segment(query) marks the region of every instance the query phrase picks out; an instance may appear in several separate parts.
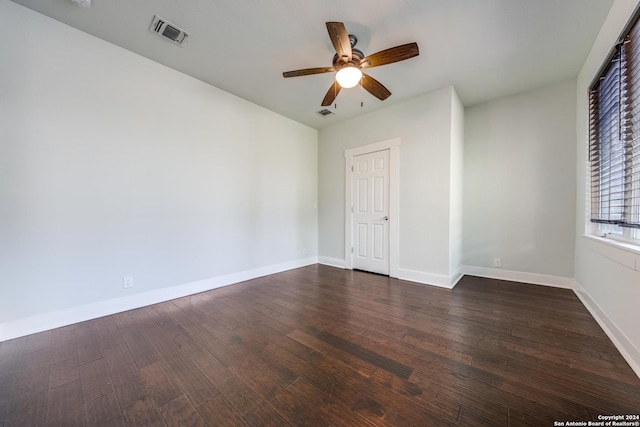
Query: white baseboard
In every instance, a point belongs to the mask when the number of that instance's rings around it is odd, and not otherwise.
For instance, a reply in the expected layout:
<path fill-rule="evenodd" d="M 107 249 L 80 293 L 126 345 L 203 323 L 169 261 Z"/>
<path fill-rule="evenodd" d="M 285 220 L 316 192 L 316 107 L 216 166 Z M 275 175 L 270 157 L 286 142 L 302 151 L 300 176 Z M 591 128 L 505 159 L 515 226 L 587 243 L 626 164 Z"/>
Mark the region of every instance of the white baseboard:
<path fill-rule="evenodd" d="M 345 260 L 322 256 L 318 256 L 318 263 L 321 264 L 335 267 L 344 269 L 346 268 L 346 264 Z"/>
<path fill-rule="evenodd" d="M 452 290 L 457 284 L 464 276 L 464 268 L 462 265 L 455 273 L 451 275 L 449 279 L 449 282 L 451 285 Z"/>
<path fill-rule="evenodd" d="M 575 280 L 573 278 L 524 272 L 472 266 L 463 266 L 463 274 L 501 280 L 511 281 L 569 289 L 573 289 Z"/>
<path fill-rule="evenodd" d="M 574 292 L 601 327 L 636 374 L 640 379 L 640 351 L 633 343 L 616 325 L 606 314 L 596 302 L 578 282 L 574 280 Z"/>
<path fill-rule="evenodd" d="M 301 259 L 211 278 L 147 292 L 135 294 L 128 296 L 89 304 L 15 320 L 0 324 L 0 342 L 11 339 L 81 322 L 182 297 L 249 280 L 256 278 L 318 263 L 318 257 L 311 257 L 305 259 Z"/>
<path fill-rule="evenodd" d="M 461 268 L 455 273 L 449 276 L 403 269 L 398 269 L 398 279 L 424 284 L 448 288 L 448 289 L 452 289 L 463 276 L 463 271 Z M 318 258 L 318 263 L 321 264 L 344 269 L 346 268 L 346 264 L 345 260 L 328 257 L 320 256 Z"/>
<path fill-rule="evenodd" d="M 449 289 L 453 288 L 457 282 L 462 276 L 462 274 L 458 274 L 453 276 L 449 276 L 424 272 L 402 269 L 398 269 L 398 279 L 424 284 L 441 287 Z"/>

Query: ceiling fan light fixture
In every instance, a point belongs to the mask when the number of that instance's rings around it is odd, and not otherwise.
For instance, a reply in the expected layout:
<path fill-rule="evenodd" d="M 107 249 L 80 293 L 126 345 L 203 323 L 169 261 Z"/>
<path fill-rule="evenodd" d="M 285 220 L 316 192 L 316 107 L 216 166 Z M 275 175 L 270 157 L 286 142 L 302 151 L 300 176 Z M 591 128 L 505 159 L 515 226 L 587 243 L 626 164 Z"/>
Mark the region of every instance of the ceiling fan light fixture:
<path fill-rule="evenodd" d="M 362 77 L 362 71 L 358 68 L 354 66 L 346 66 L 339 70 L 336 74 L 336 80 L 342 88 L 351 88 L 357 85 L 360 81 Z"/>

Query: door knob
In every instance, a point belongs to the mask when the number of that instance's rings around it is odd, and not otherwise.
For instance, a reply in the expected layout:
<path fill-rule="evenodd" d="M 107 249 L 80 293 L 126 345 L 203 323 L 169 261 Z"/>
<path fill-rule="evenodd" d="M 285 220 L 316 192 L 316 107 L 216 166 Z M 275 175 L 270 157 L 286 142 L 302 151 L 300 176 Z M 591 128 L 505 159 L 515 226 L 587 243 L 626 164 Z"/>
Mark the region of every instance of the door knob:
<path fill-rule="evenodd" d="M 389 217 L 388 219 L 388 216 L 385 216 L 383 219 L 383 220 L 388 221 Z"/>

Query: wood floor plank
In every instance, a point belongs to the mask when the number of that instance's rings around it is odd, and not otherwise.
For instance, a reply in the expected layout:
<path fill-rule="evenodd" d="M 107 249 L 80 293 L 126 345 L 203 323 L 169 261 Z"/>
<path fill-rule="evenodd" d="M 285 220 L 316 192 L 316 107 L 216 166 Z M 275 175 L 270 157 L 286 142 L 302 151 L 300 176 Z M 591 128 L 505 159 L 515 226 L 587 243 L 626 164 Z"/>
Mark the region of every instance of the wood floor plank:
<path fill-rule="evenodd" d="M 8 410 L 10 405 L 13 381 L 6 378 L 4 383 L 0 383 L 0 423 L 4 423 L 7 417 Z"/>
<path fill-rule="evenodd" d="M 79 367 L 79 373 L 84 404 L 87 404 L 108 394 L 115 394 L 115 390 L 108 368 L 107 364 L 105 359 L 99 359 L 83 365 Z"/>
<path fill-rule="evenodd" d="M 246 385 L 242 380 L 234 375 L 219 386 L 221 393 L 229 403 L 232 408 L 250 425 L 281 426 L 290 425 L 268 403 Z"/>
<path fill-rule="evenodd" d="M 122 410 L 118 402 L 115 390 L 104 394 L 90 401 L 84 400 L 84 410 L 87 426 L 99 426 L 120 427 L 124 427 L 125 423 Z"/>
<path fill-rule="evenodd" d="M 6 368 L 13 363 L 20 360 L 21 356 L 25 353 L 28 340 L 31 336 L 27 336 L 19 338 L 0 342 L 0 375 L 4 374 Z M 43 347 L 38 349 L 44 349 Z"/>
<path fill-rule="evenodd" d="M 59 362 L 71 358 L 77 358 L 77 352 L 74 326 L 72 325 L 63 327 L 52 330 L 52 340 L 50 358 L 50 362 L 53 363 Z"/>
<path fill-rule="evenodd" d="M 105 350 L 105 357 L 109 371 L 110 376 L 113 381 L 114 386 L 121 407 L 128 406 L 132 401 L 143 400 L 147 393 L 145 386 L 138 369 L 124 343 Z"/>
<path fill-rule="evenodd" d="M 586 373 L 578 376 L 567 377 L 566 375 L 561 376 L 554 372 L 540 366 L 516 360 L 510 360 L 508 366 L 492 367 L 492 371 L 498 373 L 505 378 L 510 378 L 516 381 L 524 375 L 534 374 L 535 380 L 528 383 L 543 389 L 548 384 L 554 382 L 564 382 L 572 388 L 572 393 L 569 399 L 577 402 L 581 402 L 590 409 L 602 414 L 608 411 L 612 413 L 622 413 L 628 408 L 640 404 L 640 399 L 635 395 L 626 391 L 627 387 L 613 387 L 608 383 L 603 382 L 600 377 Z M 602 400 L 601 395 L 597 390 L 603 387 L 607 389 L 608 398 L 606 402 Z M 564 397 L 564 393 L 556 390 L 560 394 Z"/>
<path fill-rule="evenodd" d="M 135 319 L 132 314 L 133 310 L 122 311 L 111 316 L 115 322 L 119 330 L 121 331 L 130 327 L 134 326 L 135 322 Z"/>
<path fill-rule="evenodd" d="M 312 354 L 309 358 L 313 372 L 307 372 L 303 378 L 308 378 L 310 382 L 326 395 L 348 404 L 352 410 L 375 424 L 392 425 L 418 425 L 426 419 L 430 419 L 441 425 L 450 425 L 457 415 L 457 410 L 453 413 L 448 413 L 442 408 L 435 409 L 421 406 L 419 402 L 406 395 L 390 393 L 388 388 L 374 380 L 361 374 L 348 364 L 329 355 L 324 355 L 318 352 Z"/>
<path fill-rule="evenodd" d="M 9 410 L 14 383 L 21 371 L 22 357 L 28 337 L 24 337 L 16 339 L 9 340 L 0 343 L 0 422 L 5 422 Z"/>
<path fill-rule="evenodd" d="M 284 418 L 294 425 L 325 425 L 351 427 L 354 426 L 369 426 L 372 424 L 365 419 L 333 399 L 324 395 L 311 384 L 306 382 L 303 378 L 291 384 L 286 390 L 281 391 L 272 402 L 273 405 Z"/>
<path fill-rule="evenodd" d="M 148 341 L 145 336 L 142 329 L 137 329 L 134 325 L 125 329 L 120 329 L 125 342 L 138 368 L 141 368 L 158 361 L 159 357 L 154 348 Z"/>
<path fill-rule="evenodd" d="M 285 335 L 279 333 L 267 326 L 263 325 L 257 328 L 257 332 L 268 338 L 265 347 L 269 346 L 271 344 L 275 344 L 300 357 L 304 359 L 311 354 L 314 350 L 303 344 Z M 292 332 L 287 329 L 286 333 Z"/>
<path fill-rule="evenodd" d="M 495 425 L 498 426 L 509 426 L 509 415 L 507 409 L 498 420 L 483 412 L 476 411 L 475 409 L 464 406 L 461 406 L 460 413 L 458 419 L 458 424 L 462 426 L 477 427 L 483 427 Z"/>
<path fill-rule="evenodd" d="M 250 387 L 262 397 L 269 402 L 277 392 L 291 383 L 299 376 L 279 363 L 266 363 L 259 356 L 266 344 L 258 335 L 240 325 L 235 331 L 220 331 L 220 338 L 230 347 L 235 349 L 236 353 L 243 354 L 243 357 L 235 360 L 230 364 L 230 369 Z M 244 338 L 239 341 L 237 333 L 241 333 Z"/>
<path fill-rule="evenodd" d="M 80 376 L 79 375 L 78 363 L 77 358 L 73 357 L 56 363 L 50 364 L 49 369 L 48 387 L 51 388 L 57 387 L 73 381 L 79 380 Z"/>
<path fill-rule="evenodd" d="M 247 359 L 233 365 L 231 371 L 255 392 L 267 401 L 271 401 L 275 395 L 290 383 L 285 378 L 284 380 L 272 370 L 265 363 L 254 357 Z"/>
<path fill-rule="evenodd" d="M 592 357 L 598 357 L 598 351 L 597 349 L 607 345 L 609 340 L 605 337 L 595 337 L 583 334 L 562 330 L 556 328 L 523 326 L 522 324 L 512 324 L 512 335 L 521 338 L 536 342 L 566 349 L 578 350 L 580 352 Z"/>
<path fill-rule="evenodd" d="M 268 328 L 271 330 L 275 331 L 280 335 L 285 334 L 296 328 L 295 322 L 288 321 L 279 314 L 260 304 L 259 301 L 251 298 L 244 299 L 245 303 L 253 311 L 253 317 L 251 322 L 245 322 L 245 324 L 254 330 L 260 330 L 264 328 Z M 247 301 L 254 301 L 254 304 L 247 304 Z"/>
<path fill-rule="evenodd" d="M 473 363 L 473 357 L 472 355 L 455 349 L 448 345 L 441 345 L 437 339 L 431 337 L 423 338 L 417 338 L 409 333 L 402 338 L 402 341 L 429 352 L 442 355 L 453 360 L 456 360 L 462 363 L 469 364 Z"/>
<path fill-rule="evenodd" d="M 14 393 L 12 397 L 11 404 L 9 408 L 5 422 L 6 426 L 16 427 L 27 426 L 44 426 L 46 421 L 47 403 L 47 389 L 38 389 L 32 388 L 20 393 Z"/>
<path fill-rule="evenodd" d="M 192 309 L 192 306 L 188 303 L 172 301 L 169 301 L 159 305 L 168 315 L 172 317 L 190 334 L 196 334 L 201 331 L 203 327 L 202 324 L 204 319 L 198 311 Z"/>
<path fill-rule="evenodd" d="M 537 389 L 525 383 L 515 381 L 454 361 L 449 362 L 443 360 L 433 360 L 431 365 L 415 371 L 413 379 L 421 383 L 427 382 L 435 384 L 447 391 L 453 396 L 462 391 L 466 394 L 497 405 L 504 405 L 511 409 L 516 409 L 524 412 L 547 410 L 547 414 L 555 414 L 556 417 L 562 414 L 574 414 L 573 417 L 580 420 L 589 418 L 588 408 L 580 404 L 553 394 L 552 390 L 558 386 L 552 387 L 545 391 Z"/>
<path fill-rule="evenodd" d="M 225 400 L 222 395 L 218 395 L 198 408 L 198 411 L 206 422 L 208 426 L 213 427 L 221 426 L 230 427 L 246 427 L 248 425 L 242 418 Z"/>
<path fill-rule="evenodd" d="M 194 336 L 184 333 L 180 333 L 175 336 L 173 341 L 181 352 L 198 368 L 203 365 L 206 365 L 211 358 L 212 354 L 203 347 L 201 335 L 198 334 Z"/>
<path fill-rule="evenodd" d="M 388 426 L 409 425 L 421 425 L 427 421 L 439 426 L 452 426 L 457 425 L 454 420 L 449 420 L 432 413 L 423 410 L 420 406 L 413 404 L 407 400 L 393 401 L 385 400 L 383 394 L 379 394 L 375 395 L 369 392 L 360 392 L 350 408 L 364 418 L 376 424 Z"/>
<path fill-rule="evenodd" d="M 295 330 L 286 336 L 288 336 L 312 348 L 317 352 L 328 355 L 341 361 L 353 368 L 365 377 L 370 377 L 377 368 L 375 365 L 350 354 L 310 335 L 298 330 Z"/>
<path fill-rule="evenodd" d="M 47 404 L 46 425 L 53 427 L 84 426 L 84 414 L 82 405 L 76 404 L 82 401 L 82 394 L 80 380 L 77 379 L 71 382 L 67 382 L 57 387 L 49 388 L 47 399 Z"/>
<path fill-rule="evenodd" d="M 455 420 L 460 412 L 461 406 L 459 399 L 443 396 L 438 389 L 424 387 L 416 382 L 401 378 L 383 370 L 377 370 L 372 377 L 372 380 L 381 385 L 394 394 L 405 396 L 414 403 L 432 412 L 444 415 L 451 420 Z M 503 414 L 506 421 L 506 407 Z"/>
<path fill-rule="evenodd" d="M 184 426 L 195 427 L 206 427 L 206 423 L 193 405 L 185 395 L 182 395 L 158 408 L 168 427 L 180 427 Z"/>
<path fill-rule="evenodd" d="M 164 361 L 158 361 L 141 368 L 140 371 L 145 382 L 147 391 L 151 396 L 158 407 L 165 405 L 183 394 L 181 389 L 176 380 L 166 367 Z"/>
<path fill-rule="evenodd" d="M 49 330 L 27 336 L 24 353 L 29 353 L 35 351 L 46 349 L 50 348 L 52 340 L 52 332 L 53 331 Z"/>
<path fill-rule="evenodd" d="M 214 334 L 213 331 L 208 329 L 209 330 L 204 331 L 197 335 L 198 342 L 205 350 L 211 354 L 223 364 L 227 367 L 233 366 L 231 365 L 241 358 L 241 355 L 236 353 L 235 351 L 222 341 L 222 339 Z"/>
<path fill-rule="evenodd" d="M 148 327 L 146 336 L 164 362 L 171 373 L 181 386 L 181 388 L 195 405 L 198 406 L 214 397 L 218 394 L 218 390 L 202 375 L 191 361 L 188 356 L 181 352 L 178 346 L 174 341 L 175 337 L 186 330 L 177 323 L 169 321 L 170 329 L 170 337 L 158 326 Z M 157 311 L 155 312 L 162 320 L 169 316 L 163 316 L 161 312 Z"/>
<path fill-rule="evenodd" d="M 324 415 L 318 408 L 310 404 L 307 400 L 298 398 L 297 396 L 285 390 L 280 390 L 271 403 L 276 409 L 280 415 L 292 425 L 299 426 L 326 425 L 332 425 L 329 417 Z"/>
<path fill-rule="evenodd" d="M 207 380 L 218 390 L 220 390 L 220 386 L 231 377 L 235 376 L 234 372 L 223 364 L 214 356 L 213 356 L 199 362 L 198 369 Z"/>
<path fill-rule="evenodd" d="M 152 306 L 146 307 L 140 311 L 146 314 L 155 321 L 156 325 L 161 329 L 163 333 L 167 338 L 172 339 L 177 335 L 181 333 L 189 333 L 173 316 L 172 317 L 162 305 L 157 304 Z"/>
<path fill-rule="evenodd" d="M 128 426 L 163 427 L 167 427 L 157 407 L 151 398 L 147 396 L 141 399 L 135 400 L 123 408 L 124 418 Z"/>
<path fill-rule="evenodd" d="M 46 348 L 25 354 L 22 359 L 17 373 L 14 380 L 13 389 L 13 394 L 19 394 L 32 389 L 39 390 L 43 390 L 48 387 L 49 375 L 49 363 L 51 350 Z"/>
<path fill-rule="evenodd" d="M 598 414 L 635 414 L 640 406 L 640 380 L 571 290 L 466 276 L 451 290 L 408 282 L 377 275 L 319 265 L 311 265 L 186 297 L 0 343 L 0 427 L 41 425 L 96 426 L 178 425 L 271 426 L 307 425 L 360 426 L 435 425 L 444 426 L 545 426 L 557 421 L 597 421 Z"/>
<path fill-rule="evenodd" d="M 375 372 L 372 378 L 388 388 L 395 389 L 397 393 L 414 397 L 418 402 L 422 402 L 426 399 L 427 406 L 436 405 L 452 417 L 459 409 L 459 405 L 465 405 L 479 413 L 488 413 L 490 418 L 495 420 L 499 425 L 504 425 L 507 415 L 507 407 L 495 402 L 483 403 L 481 391 L 476 395 L 472 393 L 467 393 L 464 384 L 464 380 L 456 382 L 454 386 L 449 386 L 449 381 L 445 381 L 449 375 L 455 375 L 454 371 L 447 371 L 443 379 L 438 369 L 428 369 L 434 376 L 425 381 L 418 380 L 413 373 L 408 383 L 393 377 L 381 370 Z M 370 338 L 380 347 L 385 347 L 397 352 L 406 352 L 416 357 L 415 365 L 421 368 L 425 366 L 425 360 L 428 356 L 418 348 L 413 348 L 403 341 L 396 341 L 369 331 L 366 336 Z M 417 372 L 422 375 L 422 370 Z M 448 360 L 444 358 L 440 360 Z"/>
<path fill-rule="evenodd" d="M 125 343 L 115 321 L 112 315 L 91 320 L 97 333 L 98 342 L 103 352 L 106 349 Z"/>
<path fill-rule="evenodd" d="M 98 336 L 93 322 L 87 321 L 74 325 L 74 330 L 76 339 L 78 363 L 80 366 L 93 361 L 103 358 L 103 353 L 99 343 Z"/>
<path fill-rule="evenodd" d="M 408 379 L 412 372 L 413 368 L 354 343 L 332 334 L 326 331 L 320 331 L 315 337 L 358 358 L 363 360 L 400 378 Z"/>

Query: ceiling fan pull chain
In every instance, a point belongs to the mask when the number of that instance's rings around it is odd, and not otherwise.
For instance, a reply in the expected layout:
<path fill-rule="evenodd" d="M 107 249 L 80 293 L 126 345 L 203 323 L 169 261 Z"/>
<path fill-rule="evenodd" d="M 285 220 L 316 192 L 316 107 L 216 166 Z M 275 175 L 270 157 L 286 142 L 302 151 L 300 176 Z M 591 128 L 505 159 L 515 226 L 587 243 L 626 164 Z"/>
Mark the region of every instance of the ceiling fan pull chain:
<path fill-rule="evenodd" d="M 361 103 L 361 108 L 363 108 L 363 91 L 362 80 L 360 80 L 360 96 L 361 100 L 360 105 Z"/>

